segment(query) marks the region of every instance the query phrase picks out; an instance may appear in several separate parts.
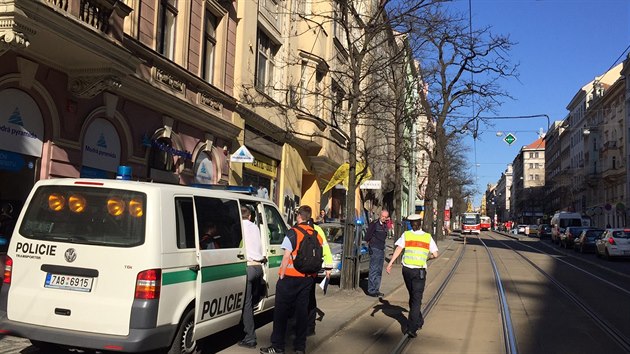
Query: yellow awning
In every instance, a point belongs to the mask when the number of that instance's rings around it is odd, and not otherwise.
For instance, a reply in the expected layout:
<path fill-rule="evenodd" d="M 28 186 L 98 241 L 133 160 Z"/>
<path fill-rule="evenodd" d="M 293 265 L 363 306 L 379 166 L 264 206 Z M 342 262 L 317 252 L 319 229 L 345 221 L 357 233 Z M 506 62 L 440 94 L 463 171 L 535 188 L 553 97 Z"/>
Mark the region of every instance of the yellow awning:
<path fill-rule="evenodd" d="M 336 185 L 341 183 L 344 187 L 348 188 L 349 176 L 349 163 L 344 163 L 339 167 L 333 175 L 323 192 L 324 194 L 331 189 Z M 371 172 L 364 162 L 357 162 L 356 165 L 356 185 L 357 187 L 366 180 L 370 179 L 372 176 Z"/>

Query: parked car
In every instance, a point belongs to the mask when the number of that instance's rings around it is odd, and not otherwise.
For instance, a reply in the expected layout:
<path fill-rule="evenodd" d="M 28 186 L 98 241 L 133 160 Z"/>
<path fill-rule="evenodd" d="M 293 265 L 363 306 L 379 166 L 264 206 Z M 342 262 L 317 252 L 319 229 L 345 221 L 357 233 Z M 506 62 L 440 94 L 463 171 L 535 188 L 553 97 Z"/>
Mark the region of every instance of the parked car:
<path fill-rule="evenodd" d="M 333 258 L 333 268 L 331 274 L 331 278 L 339 278 L 341 274 L 343 255 L 343 249 L 345 225 L 341 223 L 323 223 L 318 225 L 323 229 L 326 234 L 326 238 L 329 244 Z M 361 238 L 358 254 L 359 260 L 359 269 L 361 274 L 367 274 L 369 271 L 370 256 L 368 250 L 368 246 L 365 238 L 367 229 L 366 225 L 357 225 L 359 229 L 358 233 Z M 324 276 L 325 272 L 323 269 L 317 276 Z"/>
<path fill-rule="evenodd" d="M 517 233 L 520 234 L 526 234 L 526 229 L 527 225 L 522 224 L 518 224 L 516 230 L 517 228 Z"/>
<path fill-rule="evenodd" d="M 573 248 L 574 241 L 579 237 L 581 233 L 585 230 L 591 229 L 591 227 L 581 227 L 571 226 L 566 228 L 564 233 L 560 234 L 560 240 L 559 245 L 564 248 Z"/>
<path fill-rule="evenodd" d="M 538 236 L 540 239 L 547 238 L 551 238 L 551 225 L 549 224 L 540 224 L 538 227 Z"/>
<path fill-rule="evenodd" d="M 574 242 L 574 250 L 582 253 L 589 252 L 593 252 L 595 249 L 595 243 L 596 239 L 600 238 L 605 229 L 590 228 L 583 231 L 580 235 Z"/>
<path fill-rule="evenodd" d="M 538 232 L 538 225 L 532 224 L 533 225 L 528 225 L 528 228 L 526 229 L 528 237 L 529 236 L 537 236 Z"/>
<path fill-rule="evenodd" d="M 595 240 L 596 250 L 597 257 L 603 256 L 607 259 L 614 257 L 630 256 L 630 229 L 618 228 L 612 228 L 610 229 L 606 229 L 599 239 Z"/>

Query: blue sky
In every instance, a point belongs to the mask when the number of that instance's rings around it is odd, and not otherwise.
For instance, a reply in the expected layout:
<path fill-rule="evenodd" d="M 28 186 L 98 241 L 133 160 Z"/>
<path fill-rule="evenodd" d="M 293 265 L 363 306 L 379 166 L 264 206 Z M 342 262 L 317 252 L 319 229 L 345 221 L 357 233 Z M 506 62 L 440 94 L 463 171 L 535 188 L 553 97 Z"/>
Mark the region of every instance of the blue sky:
<path fill-rule="evenodd" d="M 498 110 L 499 116 L 515 116 L 547 114 L 551 120 L 562 120 L 567 114 L 566 106 L 580 88 L 609 69 L 630 44 L 630 0 L 472 0 L 472 27 L 490 25 L 494 33 L 509 35 L 512 41 L 517 43 L 511 53 L 512 61 L 520 64 L 520 77 L 505 83 L 504 88 L 516 99 L 504 103 Z M 512 161 L 522 146 L 530 144 L 537 139 L 537 131 L 541 128 L 547 131 L 547 120 L 543 118 L 530 119 L 494 120 L 494 127 L 483 127 L 481 136 L 474 142 L 472 138 L 463 139 L 463 143 L 470 147 L 469 159 L 472 173 L 476 175 L 477 185 L 480 192 L 485 191 L 487 183 L 497 183 L 501 174 Z M 496 131 L 510 132 L 518 138 L 510 147 L 502 140 L 505 135 L 497 138 Z M 468 0 L 456 0 L 453 4 L 468 13 L 469 4 Z M 480 205 L 481 193 L 475 197 L 475 205 Z"/>

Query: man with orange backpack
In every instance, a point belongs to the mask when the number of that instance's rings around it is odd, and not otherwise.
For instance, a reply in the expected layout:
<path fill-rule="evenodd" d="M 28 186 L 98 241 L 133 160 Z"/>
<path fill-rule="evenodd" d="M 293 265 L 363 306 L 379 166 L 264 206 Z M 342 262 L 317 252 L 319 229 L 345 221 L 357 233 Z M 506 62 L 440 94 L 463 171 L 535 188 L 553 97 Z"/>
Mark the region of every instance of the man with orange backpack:
<path fill-rule="evenodd" d="M 287 233 L 281 246 L 285 250 L 279 272 L 279 279 L 276 286 L 276 294 L 272 334 L 271 335 L 271 346 L 261 348 L 259 353 L 285 353 L 285 336 L 288 320 L 293 309 L 296 320 L 295 337 L 293 345 L 296 354 L 305 353 L 307 326 L 306 318 L 308 314 L 309 296 L 318 272 L 322 268 L 323 256 L 323 235 L 319 235 L 313 228 L 309 221 L 312 215 L 312 209 L 306 205 L 298 207 L 296 215 L 297 223 Z"/>

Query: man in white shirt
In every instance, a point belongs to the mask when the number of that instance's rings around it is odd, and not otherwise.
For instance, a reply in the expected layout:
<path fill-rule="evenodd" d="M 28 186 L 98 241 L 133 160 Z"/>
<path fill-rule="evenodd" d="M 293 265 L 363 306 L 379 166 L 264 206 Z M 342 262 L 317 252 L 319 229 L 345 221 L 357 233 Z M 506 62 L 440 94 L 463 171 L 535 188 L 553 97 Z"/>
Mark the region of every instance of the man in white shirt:
<path fill-rule="evenodd" d="M 251 221 L 252 212 L 247 206 L 241 206 L 242 224 L 247 261 L 247 283 L 243 311 L 242 318 L 245 336 L 237 345 L 248 348 L 255 348 L 257 345 L 257 340 L 255 332 L 254 313 L 253 309 L 254 305 L 254 296 L 257 301 L 261 300 L 256 295 L 260 294 L 260 286 L 262 286 L 263 270 L 262 266 L 265 258 L 263 254 L 261 236 L 260 231 L 256 224 Z"/>
<path fill-rule="evenodd" d="M 390 274 L 394 262 L 404 249 L 405 251 L 402 261 L 402 270 L 403 278 L 409 294 L 409 314 L 408 323 L 406 331 L 407 336 L 414 338 L 417 336 L 417 331 L 422 328 L 424 321 L 421 311 L 421 304 L 426 281 L 427 269 L 427 259 L 438 257 L 438 247 L 430 234 L 424 232 L 421 228 L 421 216 L 418 214 L 410 214 L 407 219 L 411 222 L 412 229 L 404 232 L 399 239 L 395 242 L 396 248 L 386 269 L 387 273 Z"/>

